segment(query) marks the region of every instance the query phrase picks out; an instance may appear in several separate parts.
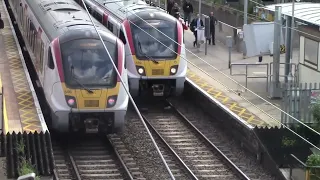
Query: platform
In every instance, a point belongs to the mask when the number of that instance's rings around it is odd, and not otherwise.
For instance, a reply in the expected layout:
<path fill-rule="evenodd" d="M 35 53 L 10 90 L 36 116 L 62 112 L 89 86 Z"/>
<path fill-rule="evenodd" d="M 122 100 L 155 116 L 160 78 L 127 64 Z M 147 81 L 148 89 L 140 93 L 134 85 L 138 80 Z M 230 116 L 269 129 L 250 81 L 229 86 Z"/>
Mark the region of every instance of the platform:
<path fill-rule="evenodd" d="M 248 88 L 264 99 L 272 103 L 273 105 L 267 103 L 255 95 L 249 92 L 245 92 L 241 86 L 232 81 L 222 74 L 202 61 L 198 56 L 221 71 L 225 74 L 245 86 L 245 77 L 241 76 L 230 76 L 230 70 L 228 67 L 228 50 L 222 42 L 216 41 L 216 45 L 208 45 L 207 54 L 205 56 L 205 44 L 202 45 L 199 52 L 197 48 L 193 47 L 194 36 L 192 32 L 189 30 L 185 32 L 185 40 L 186 48 L 193 53 L 186 51 L 189 63 L 187 68 L 189 68 L 187 77 L 208 93 L 227 107 L 252 126 L 267 126 L 272 127 L 280 125 L 281 115 L 281 111 L 275 107 L 281 108 L 280 107 L 281 100 L 271 100 L 267 97 L 268 95 L 266 88 L 266 79 L 248 79 Z M 272 57 L 264 55 L 262 63 L 258 63 L 258 57 L 248 58 L 244 59 L 242 53 L 232 51 L 231 62 L 234 63 L 255 63 L 259 64 L 272 62 Z M 250 72 L 258 74 L 267 71 L 258 66 L 250 68 Z M 293 59 L 297 61 L 298 52 L 294 52 L 294 57 Z M 239 73 L 244 71 L 244 68 L 235 69 Z M 281 62 L 284 62 L 284 53 L 281 57 Z M 198 57 L 194 56 L 192 53 L 196 54 Z"/>
<path fill-rule="evenodd" d="M 21 50 L 20 46 L 18 43 L 14 29 L 9 18 L 8 12 L 3 1 L 0 4 L 0 10 L 4 24 L 4 29 L 0 30 L 0 72 L 1 78 L 0 80 L 3 87 L 3 130 L 5 133 L 20 132 L 34 132 L 47 131 L 47 127 L 42 114 L 41 109 L 30 78 Z"/>

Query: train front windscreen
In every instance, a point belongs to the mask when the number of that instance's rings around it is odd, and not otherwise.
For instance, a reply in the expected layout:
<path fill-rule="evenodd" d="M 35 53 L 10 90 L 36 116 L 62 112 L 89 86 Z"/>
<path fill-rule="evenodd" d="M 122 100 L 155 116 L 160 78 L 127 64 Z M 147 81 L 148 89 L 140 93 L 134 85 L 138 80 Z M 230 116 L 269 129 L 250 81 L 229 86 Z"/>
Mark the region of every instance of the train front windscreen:
<path fill-rule="evenodd" d="M 94 39 L 78 39 L 76 40 L 72 40 L 65 43 L 61 44 L 61 51 L 66 84 L 73 88 L 102 88 L 111 87 L 116 84 L 116 73 L 114 69 L 111 61 L 100 40 Z M 105 44 L 114 62 L 117 64 L 117 50 L 116 45 L 109 42 L 105 41 Z"/>
<path fill-rule="evenodd" d="M 177 33 L 177 25 L 175 21 L 157 20 L 141 20 L 131 24 L 132 35 L 136 54 L 137 58 L 141 60 L 151 59 L 162 60 L 175 59 L 177 56 L 176 52 L 178 47 L 177 42 L 178 38 Z"/>

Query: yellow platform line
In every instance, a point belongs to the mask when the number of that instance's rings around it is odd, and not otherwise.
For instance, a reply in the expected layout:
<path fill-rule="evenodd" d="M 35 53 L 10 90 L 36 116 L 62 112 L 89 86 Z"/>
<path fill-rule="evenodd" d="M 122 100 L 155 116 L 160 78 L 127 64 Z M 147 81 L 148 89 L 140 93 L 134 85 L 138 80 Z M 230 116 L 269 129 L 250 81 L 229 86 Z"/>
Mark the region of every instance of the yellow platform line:
<path fill-rule="evenodd" d="M 238 103 L 234 100 L 227 96 L 221 91 L 218 90 L 214 88 L 214 86 L 209 83 L 207 83 L 204 79 L 200 77 L 195 73 L 188 69 L 188 77 L 193 77 L 189 79 L 199 86 L 199 87 L 215 98 L 234 112 L 240 117 L 249 123 L 253 125 L 259 126 L 260 125 L 267 124 L 267 123 L 263 121 L 244 107 L 238 106 Z M 230 101 L 230 102 L 227 101 L 231 100 Z"/>
<path fill-rule="evenodd" d="M 7 114 L 6 105 L 5 97 L 3 95 L 3 127 L 4 125 L 3 130 L 4 134 L 7 134 L 8 128 L 9 130 L 8 125 L 8 118 Z"/>
<path fill-rule="evenodd" d="M 2 96 L 2 105 L 3 113 L 2 111 L 3 115 L 2 113 L 3 117 L 3 128 L 2 126 L 3 130 L 1 130 L 5 133 L 3 134 L 6 134 L 8 130 L 8 119 L 6 105 L 5 99 L 2 89 L 3 88 L 2 84 L 1 73 L 0 75 L 0 89 Z"/>
<path fill-rule="evenodd" d="M 242 109 L 239 113 L 238 115 L 241 116 L 246 110 L 247 109 L 243 108 Z"/>

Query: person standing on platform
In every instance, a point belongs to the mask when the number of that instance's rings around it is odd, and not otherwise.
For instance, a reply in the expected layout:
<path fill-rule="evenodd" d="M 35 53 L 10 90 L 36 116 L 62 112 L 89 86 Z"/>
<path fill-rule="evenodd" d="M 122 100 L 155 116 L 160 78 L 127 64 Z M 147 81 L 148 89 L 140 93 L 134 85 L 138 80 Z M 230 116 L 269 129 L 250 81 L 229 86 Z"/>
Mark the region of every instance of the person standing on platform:
<path fill-rule="evenodd" d="M 193 12 L 193 7 L 191 3 L 190 4 L 190 0 L 186 0 L 183 6 L 184 16 L 184 20 L 186 25 L 189 26 L 190 26 L 191 20 L 191 16 Z"/>
<path fill-rule="evenodd" d="M 170 15 L 171 13 L 172 9 L 174 5 L 174 1 L 173 0 L 169 0 L 167 4 L 167 11 Z"/>
<path fill-rule="evenodd" d="M 190 25 L 190 30 L 194 33 L 195 39 L 194 43 L 193 41 L 193 46 L 196 47 L 197 43 L 197 29 L 204 26 L 203 23 L 203 22 L 200 18 L 199 14 L 196 15 L 198 16 L 194 19 L 192 21 Z"/>
<path fill-rule="evenodd" d="M 209 46 L 211 43 L 211 39 L 212 41 L 212 45 L 215 45 L 215 25 L 217 24 L 217 20 L 214 16 L 213 12 L 211 12 L 210 15 L 210 31 L 211 37 L 208 39 L 209 43 L 208 42 Z"/>
<path fill-rule="evenodd" d="M 180 15 L 180 11 L 177 3 L 174 3 L 174 5 L 172 9 L 170 14 L 175 17 L 175 16 L 178 12 Z"/>

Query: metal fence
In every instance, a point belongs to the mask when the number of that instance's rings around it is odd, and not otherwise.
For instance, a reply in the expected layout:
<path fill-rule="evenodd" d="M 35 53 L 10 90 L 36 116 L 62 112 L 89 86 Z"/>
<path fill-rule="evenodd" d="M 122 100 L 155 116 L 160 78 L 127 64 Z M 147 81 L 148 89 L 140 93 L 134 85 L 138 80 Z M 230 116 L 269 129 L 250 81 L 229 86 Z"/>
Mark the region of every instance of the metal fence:
<path fill-rule="evenodd" d="M 314 119 L 311 108 L 311 105 L 315 103 L 320 100 L 320 83 L 299 83 L 301 84 L 295 83 L 291 83 L 293 84 L 288 83 L 288 84 L 283 85 L 283 93 L 281 105 L 281 109 L 289 114 L 295 118 L 305 123 L 314 123 Z M 297 121 L 285 114 L 286 113 L 281 112 L 281 122 L 285 124 L 299 123 Z"/>

